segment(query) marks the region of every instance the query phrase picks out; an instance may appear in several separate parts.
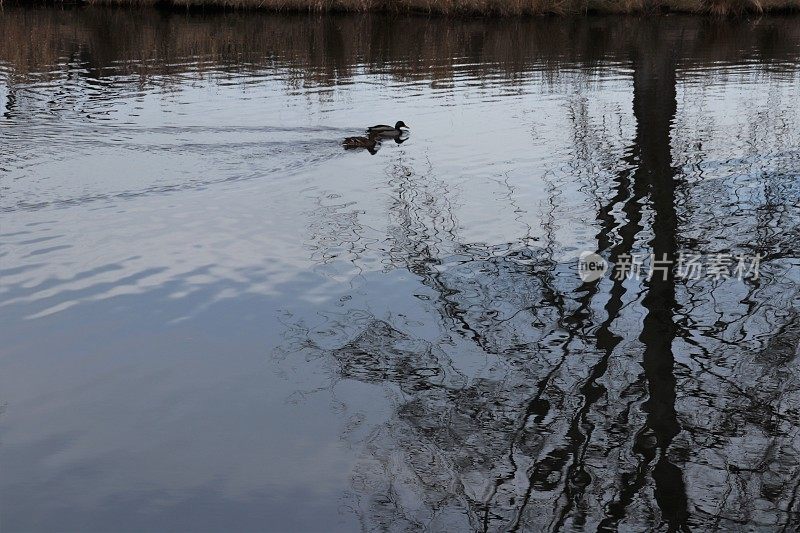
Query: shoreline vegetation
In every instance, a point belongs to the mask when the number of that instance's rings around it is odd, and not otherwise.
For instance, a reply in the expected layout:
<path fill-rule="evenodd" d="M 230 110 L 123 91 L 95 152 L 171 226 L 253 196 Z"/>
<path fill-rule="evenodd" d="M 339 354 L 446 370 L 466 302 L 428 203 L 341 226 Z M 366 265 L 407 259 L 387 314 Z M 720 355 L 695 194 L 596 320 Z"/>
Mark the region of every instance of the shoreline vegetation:
<path fill-rule="evenodd" d="M 507 16 L 614 14 L 638 14 L 653 15 L 673 12 L 717 16 L 739 16 L 751 14 L 800 12 L 800 0 L 80 0 L 55 2 L 97 5 L 140 6 L 186 9 L 256 10 L 284 12 L 309 12 L 313 13 L 336 12 L 376 12 L 409 14 L 414 13 L 451 16 Z M 5 0 L 6 5 L 17 2 Z"/>
<path fill-rule="evenodd" d="M 186 76 L 219 76 L 254 75 L 265 69 L 284 69 L 286 84 L 326 87 L 349 83 L 361 72 L 380 73 L 394 79 L 446 86 L 466 72 L 489 83 L 499 75 L 509 85 L 539 74 L 545 84 L 562 70 L 570 71 L 578 66 L 586 74 L 603 65 L 626 65 L 632 57 L 646 56 L 653 42 L 667 37 L 681 56 L 681 75 L 721 69 L 729 77 L 738 71 L 727 66 L 754 62 L 765 65 L 765 76 L 796 71 L 800 46 L 800 26 L 793 17 L 763 17 L 757 20 L 710 21 L 700 16 L 680 15 L 665 17 L 574 17 L 464 18 L 455 23 L 445 18 L 381 13 L 273 16 L 266 12 L 246 11 L 217 12 L 212 14 L 178 12 L 168 13 L 152 8 L 78 7 L 63 9 L 6 7 L 0 17 L 0 74 L 13 90 L 15 84 L 60 79 L 65 70 L 73 72 L 67 77 L 77 83 L 85 79 L 113 83 L 174 85 Z"/>

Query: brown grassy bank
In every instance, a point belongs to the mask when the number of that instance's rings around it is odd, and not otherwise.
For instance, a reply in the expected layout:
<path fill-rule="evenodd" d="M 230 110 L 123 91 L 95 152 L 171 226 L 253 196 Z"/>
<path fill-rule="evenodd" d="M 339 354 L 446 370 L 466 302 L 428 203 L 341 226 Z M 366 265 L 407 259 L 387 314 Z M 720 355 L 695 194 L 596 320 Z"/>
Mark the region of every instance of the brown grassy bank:
<path fill-rule="evenodd" d="M 561 67 L 588 70 L 607 64 L 625 64 L 633 57 L 646 54 L 654 42 L 661 41 L 674 50 L 683 69 L 694 70 L 727 64 L 758 63 L 775 70 L 800 61 L 800 26 L 794 17 L 763 17 L 757 20 L 714 21 L 699 17 L 678 15 L 666 17 L 517 18 L 513 19 L 473 18 L 454 21 L 445 18 L 378 14 L 355 15 L 341 14 L 323 16 L 303 14 L 272 16 L 266 13 L 165 13 L 158 10 L 79 6 L 65 9 L 42 7 L 34 9 L 6 7 L 0 18 L 0 77 L 5 64 L 9 78 L 61 76 L 63 69 L 75 69 L 92 79 L 126 74 L 163 81 L 207 68 L 257 71 L 278 66 L 290 68 L 298 82 L 328 86 L 347 83 L 361 70 L 406 80 L 447 81 L 460 69 L 480 78 L 499 71 L 510 83 L 526 77 L 530 71 L 557 72 Z"/>
<path fill-rule="evenodd" d="M 589 13 L 620 14 L 676 12 L 717 15 L 739 15 L 747 13 L 756 13 L 800 10 L 800 0 L 84 0 L 89 3 L 132 5 L 161 5 L 177 7 L 256 9 L 279 11 L 326 12 L 332 11 L 351 12 L 382 12 L 425 13 L 445 15 L 517 16 L 534 15 L 572 15 Z"/>

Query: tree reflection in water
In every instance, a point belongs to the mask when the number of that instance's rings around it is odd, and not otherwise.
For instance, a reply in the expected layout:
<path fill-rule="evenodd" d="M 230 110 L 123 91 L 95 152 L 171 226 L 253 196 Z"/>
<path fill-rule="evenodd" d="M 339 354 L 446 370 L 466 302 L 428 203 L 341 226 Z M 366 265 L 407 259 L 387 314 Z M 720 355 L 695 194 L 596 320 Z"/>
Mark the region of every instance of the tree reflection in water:
<path fill-rule="evenodd" d="M 586 190 L 597 196 L 597 248 L 614 264 L 622 254 L 643 253 L 674 257 L 681 251 L 766 253 L 760 280 L 684 280 L 673 275 L 636 282 L 614 279 L 580 284 L 571 265 L 558 258 L 557 211 L 561 201 L 558 179 L 547 176 L 549 207 L 542 219 L 542 241 L 533 243 L 530 231 L 514 243 L 462 243 L 452 207 L 452 193 L 432 170 L 422 176 L 401 162 L 390 170 L 392 228 L 387 252 L 392 266 L 410 271 L 433 291 L 443 337 L 440 344 L 414 338 L 390 321 L 359 314 L 357 331 L 342 347 L 321 351 L 335 366 L 338 378 L 394 386 L 398 392 L 394 414 L 362 442 L 363 457 L 353 473 L 354 507 L 366 529 L 403 530 L 734 530 L 750 527 L 791 530 L 798 526 L 798 376 L 795 361 L 800 341 L 797 281 L 797 188 L 791 169 L 798 157 L 790 150 L 776 156 L 775 145 L 755 149 L 746 165 L 735 161 L 723 183 L 698 180 L 702 165 L 685 163 L 697 155 L 681 136 L 684 126 L 677 117 L 679 48 L 665 40 L 659 45 L 631 49 L 635 135 L 605 192 L 589 181 Z M 574 110 L 575 131 L 574 171 L 585 180 L 594 164 L 592 132 L 579 99 Z M 453 359 L 454 334 L 485 355 L 485 366 L 463 371 Z M 761 175 L 761 193 L 741 184 Z M 509 185 L 509 208 L 520 210 Z M 643 32 L 641 43 L 660 42 Z M 754 131 L 753 140 L 769 136 Z"/>
<path fill-rule="evenodd" d="M 8 120 L 80 116 L 88 95 L 121 93 L 148 84 L 180 87 L 183 80 L 203 75 L 233 82 L 265 77 L 281 88 L 345 86 L 361 75 L 453 86 L 456 81 L 514 89 L 529 77 L 546 85 L 565 72 L 577 73 L 569 104 L 571 151 L 548 160 L 559 168 L 541 168 L 545 200 L 536 228 L 507 171 L 494 176 L 507 208 L 522 230 L 511 239 L 484 242 L 466 237 L 456 215 L 457 189 L 430 165 L 423 168 L 399 154 L 387 170 L 389 228 L 385 235 L 370 228 L 349 198 L 336 197 L 337 206 L 317 205 L 310 230 L 311 261 L 323 268 L 353 267 L 350 283 L 379 269 L 410 275 L 423 286 L 428 336 L 423 339 L 399 310 L 387 316 L 344 303 L 342 311 L 324 308 L 325 334 L 289 321 L 282 356 L 302 360 L 302 354 L 324 362 L 334 381 L 351 380 L 384 387 L 395 408 L 358 445 L 362 455 L 352 474 L 352 507 L 368 530 L 668 530 L 797 530 L 800 482 L 797 353 L 800 340 L 798 165 L 796 104 L 770 92 L 767 106 L 749 106 L 733 128 L 706 122 L 702 84 L 681 82 L 718 66 L 722 78 L 752 60 L 762 66 L 761 76 L 797 71 L 798 25 L 779 19 L 743 26 L 667 17 L 657 21 L 599 18 L 586 20 L 450 21 L 401 17 L 284 17 L 237 14 L 176 16 L 146 10 L 78 9 L 33 11 L 8 8 L 0 19 L 0 70 L 7 87 L 2 114 Z M 593 202 L 591 243 L 613 264 L 626 254 L 741 253 L 765 255 L 759 280 L 610 279 L 581 284 L 562 231 L 577 195 Z M 632 80 L 633 136 L 616 122 L 627 110 L 610 110 L 593 123 L 592 103 L 580 89 L 601 65 Z M 69 88 L 55 100 L 36 90 L 16 91 L 32 81 Z M 2 156 L 22 166 L 28 143 L 23 140 Z M 381 263 L 364 266 L 363 257 L 377 249 Z M 253 152 L 264 160 L 275 153 Z"/>

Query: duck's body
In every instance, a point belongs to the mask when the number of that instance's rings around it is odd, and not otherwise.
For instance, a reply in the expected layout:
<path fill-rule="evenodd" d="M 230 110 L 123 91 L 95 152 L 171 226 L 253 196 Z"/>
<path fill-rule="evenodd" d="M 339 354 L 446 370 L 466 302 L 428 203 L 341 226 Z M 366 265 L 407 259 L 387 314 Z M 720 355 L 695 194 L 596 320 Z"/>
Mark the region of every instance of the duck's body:
<path fill-rule="evenodd" d="M 380 143 L 377 137 L 371 135 L 368 137 L 346 137 L 342 143 L 345 149 L 358 149 L 362 148 L 367 149 L 373 156 L 377 151 Z"/>
<path fill-rule="evenodd" d="M 378 135 L 384 137 L 397 137 L 405 133 L 408 127 L 403 121 L 398 121 L 395 126 L 391 126 L 382 124 L 377 125 L 367 128 L 367 132 L 371 135 Z"/>
<path fill-rule="evenodd" d="M 345 138 L 342 144 L 346 148 L 368 148 L 372 147 L 374 148 L 377 143 L 377 139 L 373 137 L 349 137 Z"/>

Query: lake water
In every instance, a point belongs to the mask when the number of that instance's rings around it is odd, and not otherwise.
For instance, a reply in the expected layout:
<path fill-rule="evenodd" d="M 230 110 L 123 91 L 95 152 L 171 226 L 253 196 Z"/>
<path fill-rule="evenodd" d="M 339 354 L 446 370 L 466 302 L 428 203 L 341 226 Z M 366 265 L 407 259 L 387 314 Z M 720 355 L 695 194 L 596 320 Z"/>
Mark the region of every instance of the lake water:
<path fill-rule="evenodd" d="M 800 526 L 800 90 L 800 20 L 789 17 L 718 23 L 686 17 L 492 20 L 400 17 L 173 13 L 146 9 L 6 7 L 0 14 L 0 522 L 4 531 L 582 531 L 793 531 Z M 411 126 L 405 142 L 384 141 L 376 152 L 342 149 L 341 141 L 370 125 L 398 120 Z M 652 254 L 671 260 L 697 254 L 704 270 L 649 274 Z M 595 251 L 612 266 L 600 280 L 582 282 L 577 257 Z M 639 257 L 644 262 L 639 276 L 612 268 Z"/>

